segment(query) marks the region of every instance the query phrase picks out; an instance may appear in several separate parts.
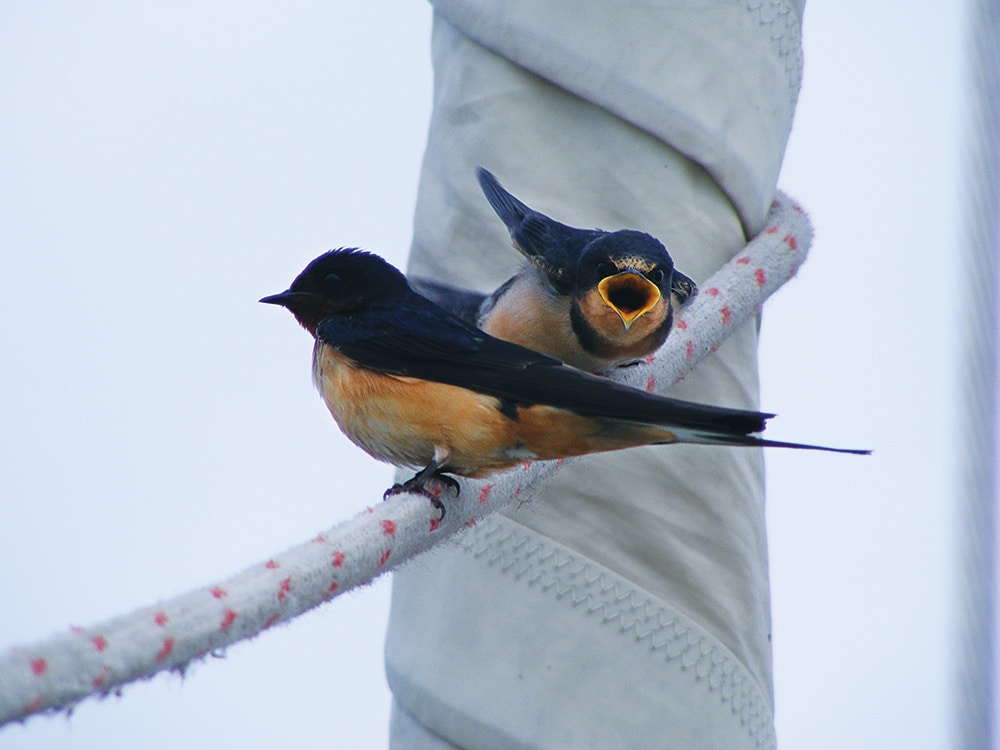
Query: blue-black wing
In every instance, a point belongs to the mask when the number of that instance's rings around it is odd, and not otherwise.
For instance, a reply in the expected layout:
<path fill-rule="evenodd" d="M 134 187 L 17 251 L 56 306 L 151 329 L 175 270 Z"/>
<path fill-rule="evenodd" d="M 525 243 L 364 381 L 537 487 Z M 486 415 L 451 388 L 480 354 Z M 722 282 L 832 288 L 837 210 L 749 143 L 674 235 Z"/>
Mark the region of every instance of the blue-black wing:
<path fill-rule="evenodd" d="M 584 246 L 607 233 L 596 229 L 591 230 L 574 228 L 556 221 L 541 213 L 532 209 L 507 191 L 489 171 L 481 167 L 477 169 L 478 180 L 487 200 L 507 227 L 516 248 L 531 262 L 548 275 L 557 286 L 566 287 L 572 283 L 575 268 Z"/>
<path fill-rule="evenodd" d="M 656 396 L 576 370 L 547 355 L 492 337 L 415 294 L 408 303 L 371 309 L 358 315 L 329 317 L 317 326 L 317 338 L 363 366 L 378 371 L 463 387 L 519 406 L 546 405 L 565 409 L 585 416 L 691 428 L 733 437 L 761 431 L 771 414 L 702 405 Z"/>
<path fill-rule="evenodd" d="M 473 324 L 477 322 L 483 303 L 488 299 L 488 295 L 470 290 L 431 280 L 425 277 L 415 276 L 409 276 L 408 281 L 411 287 L 420 294 L 446 310 L 464 320 Z"/>
<path fill-rule="evenodd" d="M 673 276 L 671 282 L 671 293 L 677 297 L 679 305 L 682 307 L 692 300 L 698 293 L 698 288 L 694 280 L 679 271 L 675 267 L 673 270 Z"/>

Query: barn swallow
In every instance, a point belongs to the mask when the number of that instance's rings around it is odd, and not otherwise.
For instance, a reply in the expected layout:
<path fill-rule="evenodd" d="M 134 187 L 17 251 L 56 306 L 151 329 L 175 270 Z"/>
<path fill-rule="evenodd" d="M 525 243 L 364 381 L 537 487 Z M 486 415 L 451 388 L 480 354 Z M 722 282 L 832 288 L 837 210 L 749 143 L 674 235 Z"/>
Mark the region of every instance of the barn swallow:
<path fill-rule="evenodd" d="M 474 294 L 423 279 L 415 280 L 416 290 L 464 317 L 475 311 L 475 322 L 489 334 L 554 356 L 573 366 L 598 374 L 645 357 L 662 346 L 672 326 L 674 312 L 698 292 L 694 281 L 676 269 L 664 245 L 651 235 L 633 230 L 579 229 L 564 225 L 527 206 L 506 190 L 490 172 L 480 167 L 477 171 L 479 183 L 489 203 L 507 227 L 514 246 L 527 261 L 523 268 L 490 296 L 481 298 L 476 310 Z"/>
<path fill-rule="evenodd" d="M 351 247 L 324 253 L 307 266 L 286 291 L 259 301 L 286 307 L 314 338 L 313 379 L 332 415 L 349 439 L 376 459 L 400 466 L 420 469 L 412 479 L 386 492 L 417 491 L 435 497 L 428 485 L 435 480 L 458 486 L 448 474 L 479 478 L 535 459 L 553 459 L 651 444 L 682 443 L 803 448 L 852 453 L 865 452 L 767 440 L 750 434 L 761 431 L 772 414 L 696 404 L 649 394 L 575 369 L 549 356 L 491 336 L 413 291 L 402 273 L 377 256 Z"/>

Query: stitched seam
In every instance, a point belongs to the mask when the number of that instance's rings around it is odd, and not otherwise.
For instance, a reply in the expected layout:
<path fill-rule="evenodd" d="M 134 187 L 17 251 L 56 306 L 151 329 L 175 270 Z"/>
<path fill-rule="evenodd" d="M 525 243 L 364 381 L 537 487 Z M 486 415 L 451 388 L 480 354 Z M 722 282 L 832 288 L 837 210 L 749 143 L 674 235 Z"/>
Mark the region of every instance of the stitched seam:
<path fill-rule="evenodd" d="M 792 96 L 793 104 L 797 103 L 802 80 L 803 62 L 800 25 L 796 8 L 786 0 L 745 0 L 745 8 L 750 13 L 755 13 L 760 24 L 768 34 L 773 48 L 783 62 Z"/>
<path fill-rule="evenodd" d="M 628 585 L 601 566 L 581 558 L 502 518 L 494 518 L 463 535 L 459 542 L 463 550 L 486 564 L 528 586 L 535 586 L 556 600 L 575 608 L 582 607 L 587 614 L 599 617 L 602 625 L 616 628 L 622 636 L 631 635 L 638 644 L 644 643 L 667 662 L 675 661 L 698 682 L 703 682 L 735 714 L 759 748 L 775 748 L 771 710 L 758 686 L 735 657 L 712 637 L 693 624 L 670 614 L 644 592 Z"/>

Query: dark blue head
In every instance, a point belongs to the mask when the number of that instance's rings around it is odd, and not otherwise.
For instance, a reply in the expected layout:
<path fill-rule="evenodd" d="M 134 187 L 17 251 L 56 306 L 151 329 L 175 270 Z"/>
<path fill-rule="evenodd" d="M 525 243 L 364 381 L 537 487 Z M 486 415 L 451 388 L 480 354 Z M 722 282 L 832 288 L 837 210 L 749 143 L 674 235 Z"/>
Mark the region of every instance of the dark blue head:
<path fill-rule="evenodd" d="M 591 288 L 604 278 L 627 271 L 631 271 L 641 275 L 660 288 L 664 295 L 668 293 L 673 267 L 673 261 L 661 242 L 651 235 L 633 230 L 621 230 L 604 234 L 586 245 L 580 255 L 577 268 L 577 286 L 581 289 Z"/>
<path fill-rule="evenodd" d="M 378 256 L 353 248 L 340 248 L 326 253 L 313 260 L 295 279 L 285 292 L 263 298 L 261 302 L 285 306 L 306 329 L 315 334 L 316 326 L 323 320 L 334 315 L 357 313 L 373 305 L 386 304 L 402 295 L 411 294 L 407 281 L 401 272 Z"/>

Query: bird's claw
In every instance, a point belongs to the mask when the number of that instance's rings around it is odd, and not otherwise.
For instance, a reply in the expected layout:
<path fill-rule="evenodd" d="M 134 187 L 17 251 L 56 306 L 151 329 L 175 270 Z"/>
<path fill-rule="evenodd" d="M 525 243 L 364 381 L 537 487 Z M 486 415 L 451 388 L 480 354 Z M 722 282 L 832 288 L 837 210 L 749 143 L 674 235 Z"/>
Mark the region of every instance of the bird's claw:
<path fill-rule="evenodd" d="M 454 478 L 445 474 L 436 473 L 422 476 L 418 474 L 405 482 L 395 484 L 383 493 L 383 501 L 396 494 L 411 493 L 420 494 L 428 498 L 433 506 L 440 511 L 439 521 L 445 517 L 446 509 L 440 498 L 446 489 L 452 490 L 457 497 L 460 490 L 460 483 Z"/>

